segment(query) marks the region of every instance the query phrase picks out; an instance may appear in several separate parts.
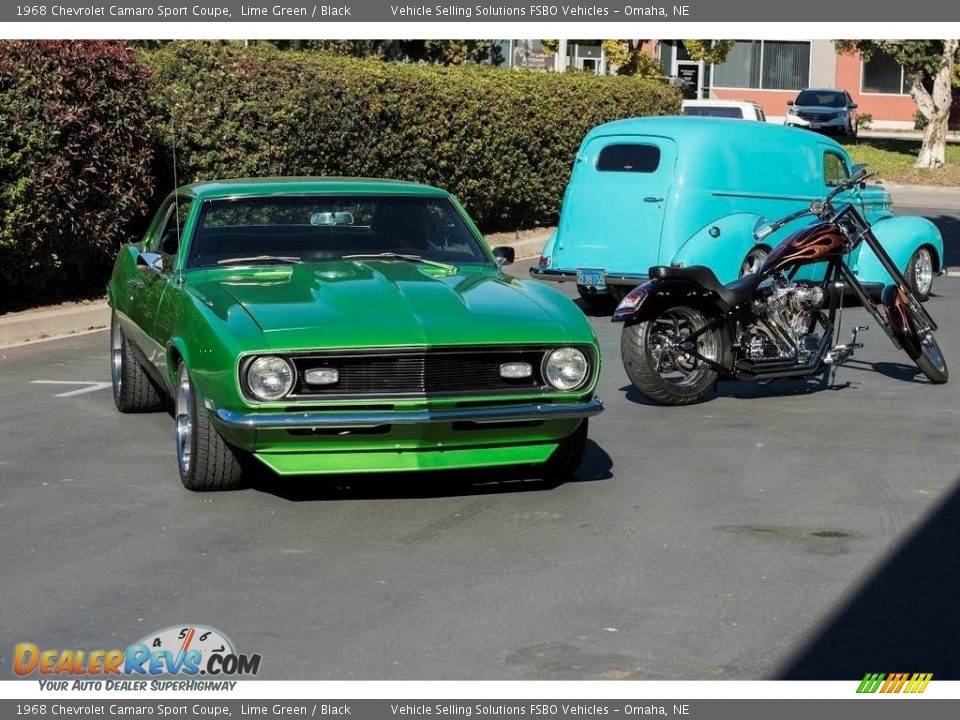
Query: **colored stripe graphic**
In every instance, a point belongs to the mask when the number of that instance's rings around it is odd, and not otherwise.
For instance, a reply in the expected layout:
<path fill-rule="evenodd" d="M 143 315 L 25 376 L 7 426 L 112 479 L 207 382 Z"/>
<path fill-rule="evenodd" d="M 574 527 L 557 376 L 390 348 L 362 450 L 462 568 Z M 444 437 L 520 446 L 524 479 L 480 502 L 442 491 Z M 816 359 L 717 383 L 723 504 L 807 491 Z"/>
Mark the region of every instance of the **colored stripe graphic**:
<path fill-rule="evenodd" d="M 866 673 L 857 689 L 856 693 L 908 693 L 915 694 L 924 692 L 932 677 L 932 673 Z"/>

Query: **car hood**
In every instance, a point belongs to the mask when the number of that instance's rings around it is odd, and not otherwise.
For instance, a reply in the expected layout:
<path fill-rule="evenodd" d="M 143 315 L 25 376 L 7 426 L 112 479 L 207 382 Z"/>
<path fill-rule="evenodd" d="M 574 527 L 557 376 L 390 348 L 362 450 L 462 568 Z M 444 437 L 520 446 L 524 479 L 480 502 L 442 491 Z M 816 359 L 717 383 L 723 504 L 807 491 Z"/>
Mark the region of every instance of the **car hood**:
<path fill-rule="evenodd" d="M 361 347 L 553 342 L 565 339 L 564 329 L 555 313 L 517 280 L 491 268 L 474 267 L 456 271 L 399 261 L 345 261 L 301 264 L 290 267 L 268 267 L 210 271 L 194 289 L 209 302 L 241 306 L 262 331 L 267 349 L 278 350 Z M 217 307 L 218 314 L 227 315 L 230 307 Z"/>

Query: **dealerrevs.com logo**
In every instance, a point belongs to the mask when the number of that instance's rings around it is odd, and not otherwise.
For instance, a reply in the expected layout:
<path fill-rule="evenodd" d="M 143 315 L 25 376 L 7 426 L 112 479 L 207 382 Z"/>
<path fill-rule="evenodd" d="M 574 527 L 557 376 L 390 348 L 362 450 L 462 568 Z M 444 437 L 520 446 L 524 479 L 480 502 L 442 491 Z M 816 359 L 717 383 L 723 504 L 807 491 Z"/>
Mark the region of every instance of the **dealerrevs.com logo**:
<path fill-rule="evenodd" d="M 923 693 L 933 677 L 932 673 L 867 673 L 857 689 L 857 693 L 881 693 L 885 694 L 898 693 L 906 693 L 910 694 Z"/>
<path fill-rule="evenodd" d="M 170 626 L 122 649 L 42 649 L 32 642 L 19 643 L 15 646 L 13 668 L 15 676 L 26 677 L 36 674 L 51 681 L 42 683 L 50 689 L 67 689 L 73 679 L 73 689 L 143 689 L 144 682 L 131 686 L 129 682 L 111 680 L 118 677 L 134 678 L 141 677 L 176 676 L 194 679 L 199 675 L 212 678 L 254 676 L 259 672 L 261 655 L 238 653 L 229 639 L 221 631 L 199 625 Z M 150 689 L 190 689 L 185 687 L 155 683 Z M 110 685 L 102 687 L 84 687 L 102 679 Z M 218 689 L 205 682 L 199 689 Z M 63 678 L 59 683 L 51 680 Z"/>

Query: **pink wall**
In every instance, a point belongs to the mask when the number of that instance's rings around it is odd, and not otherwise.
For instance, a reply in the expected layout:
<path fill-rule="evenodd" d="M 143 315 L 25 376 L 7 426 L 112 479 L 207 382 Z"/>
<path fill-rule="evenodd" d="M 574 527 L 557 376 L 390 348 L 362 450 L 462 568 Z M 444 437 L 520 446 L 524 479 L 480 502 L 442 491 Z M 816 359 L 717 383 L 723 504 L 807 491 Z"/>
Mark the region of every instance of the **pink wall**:
<path fill-rule="evenodd" d="M 738 88 L 711 88 L 711 96 L 722 100 L 741 100 L 754 102 L 760 105 L 767 116 L 786 116 L 787 108 L 786 101 L 795 99 L 798 93 L 797 91 L 765 90 Z"/>
<path fill-rule="evenodd" d="M 861 61 L 859 53 L 837 55 L 836 87 L 847 90 L 858 105 L 858 112 L 871 114 L 875 120 L 888 121 L 906 121 L 913 122 L 917 107 L 909 95 L 866 94 L 860 92 L 861 76 Z"/>

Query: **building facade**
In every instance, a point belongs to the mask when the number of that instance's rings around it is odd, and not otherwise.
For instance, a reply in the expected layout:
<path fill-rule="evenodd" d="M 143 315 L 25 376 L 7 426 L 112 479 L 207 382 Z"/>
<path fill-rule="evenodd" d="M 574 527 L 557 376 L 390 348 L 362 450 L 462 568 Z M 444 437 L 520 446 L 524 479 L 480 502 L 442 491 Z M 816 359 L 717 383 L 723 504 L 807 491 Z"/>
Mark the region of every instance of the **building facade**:
<path fill-rule="evenodd" d="M 865 62 L 859 53 L 838 55 L 832 41 L 820 40 L 805 41 L 753 40 L 737 41 L 724 63 L 714 65 L 690 59 L 681 40 L 659 40 L 649 42 L 650 51 L 659 58 L 663 75 L 683 82 L 686 94 L 691 97 L 754 101 L 762 106 L 769 121 L 782 121 L 786 113 L 788 100 L 796 99 L 798 91 L 807 87 L 845 89 L 858 105 L 859 113 L 872 115 L 871 127 L 878 129 L 911 129 L 915 127 L 917 107 L 909 94 L 909 86 L 902 67 L 886 55 L 875 55 Z"/>

